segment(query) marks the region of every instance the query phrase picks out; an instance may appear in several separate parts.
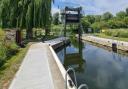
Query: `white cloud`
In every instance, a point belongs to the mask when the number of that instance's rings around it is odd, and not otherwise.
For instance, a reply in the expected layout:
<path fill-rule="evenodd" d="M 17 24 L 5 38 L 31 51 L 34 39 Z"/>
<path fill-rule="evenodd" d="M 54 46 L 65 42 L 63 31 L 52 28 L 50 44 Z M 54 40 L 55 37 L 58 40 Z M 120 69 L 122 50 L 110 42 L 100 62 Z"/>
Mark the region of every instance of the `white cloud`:
<path fill-rule="evenodd" d="M 98 13 L 102 13 L 101 14 L 108 11 L 114 14 L 115 14 L 120 11 L 123 10 L 125 10 L 128 6 L 128 0 L 94 0 L 94 3 L 96 8 L 102 10 Z"/>
<path fill-rule="evenodd" d="M 51 11 L 52 15 L 58 12 L 60 12 L 60 10 L 56 7 L 53 6 L 52 9 L 52 13 Z"/>
<path fill-rule="evenodd" d="M 60 2 L 56 4 L 60 5 L 61 2 L 61 6 L 64 5 L 62 6 L 66 6 L 66 4 L 72 6 L 73 6 L 73 4 L 76 6 L 82 6 L 85 13 L 86 14 L 102 14 L 108 11 L 114 14 L 115 14 L 120 11 L 123 10 L 125 10 L 128 6 L 128 0 L 56 0 L 56 3 L 58 1 Z"/>

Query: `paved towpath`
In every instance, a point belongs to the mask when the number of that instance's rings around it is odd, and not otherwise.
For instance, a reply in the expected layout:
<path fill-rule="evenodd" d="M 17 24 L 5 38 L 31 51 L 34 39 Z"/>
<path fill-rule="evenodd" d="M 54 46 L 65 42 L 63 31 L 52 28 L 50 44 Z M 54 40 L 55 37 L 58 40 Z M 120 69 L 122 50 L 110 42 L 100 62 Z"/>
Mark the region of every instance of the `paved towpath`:
<path fill-rule="evenodd" d="M 11 83 L 9 89 L 65 89 L 65 81 L 64 79 L 66 71 L 61 63 L 58 58 L 53 49 L 57 48 L 63 45 L 64 41 L 66 42 L 70 39 L 63 37 L 61 37 L 59 38 L 47 41 L 43 42 L 45 43 L 39 42 L 31 45 L 20 67 L 14 78 Z M 73 88 L 70 89 L 75 89 L 75 85 Z M 70 79 L 69 76 L 68 79 Z M 50 45 L 52 46 L 49 46 Z"/>
<path fill-rule="evenodd" d="M 47 51 L 48 45 L 41 43 L 35 43 L 37 44 L 33 44 L 28 51 L 28 52 L 21 66 L 10 86 L 9 89 L 54 89 L 54 87 L 51 74 L 48 61 L 47 58 L 48 60 Z"/>

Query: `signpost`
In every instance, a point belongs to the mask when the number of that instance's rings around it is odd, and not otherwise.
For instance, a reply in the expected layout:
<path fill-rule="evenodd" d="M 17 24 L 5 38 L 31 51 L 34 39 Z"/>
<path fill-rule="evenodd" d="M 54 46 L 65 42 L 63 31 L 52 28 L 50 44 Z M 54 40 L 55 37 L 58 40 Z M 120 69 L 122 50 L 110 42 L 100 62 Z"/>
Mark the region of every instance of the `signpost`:
<path fill-rule="evenodd" d="M 62 14 L 64 17 L 65 18 L 64 23 L 65 27 L 64 25 L 64 35 L 66 38 L 66 28 L 67 24 L 74 23 L 78 23 L 79 27 L 78 29 L 79 39 L 81 38 L 81 12 L 82 8 L 81 7 L 75 8 L 73 8 L 65 7 L 65 9 L 62 13 Z"/>
<path fill-rule="evenodd" d="M 66 23 L 80 23 L 81 15 L 81 13 L 80 13 L 82 9 L 81 7 L 75 8 L 73 8 L 65 7 L 65 17 Z"/>

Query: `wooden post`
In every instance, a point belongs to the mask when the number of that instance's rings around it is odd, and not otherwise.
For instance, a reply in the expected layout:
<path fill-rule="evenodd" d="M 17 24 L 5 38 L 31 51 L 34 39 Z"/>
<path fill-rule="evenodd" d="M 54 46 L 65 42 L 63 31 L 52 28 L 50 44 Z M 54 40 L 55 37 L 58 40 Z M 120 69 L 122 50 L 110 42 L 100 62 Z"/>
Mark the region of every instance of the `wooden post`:
<path fill-rule="evenodd" d="M 66 37 L 66 23 L 65 21 L 64 32 L 64 37 Z"/>
<path fill-rule="evenodd" d="M 16 42 L 19 46 L 20 45 L 22 40 L 21 36 L 21 32 L 22 31 L 18 30 L 16 32 Z"/>
<path fill-rule="evenodd" d="M 66 37 L 66 9 L 65 7 L 64 16 L 65 17 L 64 24 L 64 37 Z"/>
<path fill-rule="evenodd" d="M 81 6 L 78 11 L 79 19 L 79 42 L 81 39 L 81 18 L 80 20 L 81 17 L 81 13 L 80 15 L 81 10 Z"/>

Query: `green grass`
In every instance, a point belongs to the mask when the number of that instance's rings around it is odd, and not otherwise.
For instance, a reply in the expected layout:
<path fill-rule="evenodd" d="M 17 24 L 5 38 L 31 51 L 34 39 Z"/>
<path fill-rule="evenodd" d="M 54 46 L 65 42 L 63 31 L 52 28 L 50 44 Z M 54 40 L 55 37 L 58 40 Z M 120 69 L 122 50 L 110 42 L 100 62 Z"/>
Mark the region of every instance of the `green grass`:
<path fill-rule="evenodd" d="M 106 35 L 102 33 L 95 33 L 96 36 L 104 38 L 112 39 L 121 41 L 125 41 L 128 42 L 128 38 L 118 37 L 114 37 Z"/>
<path fill-rule="evenodd" d="M 28 49 L 31 44 L 29 44 L 25 47 L 27 48 L 20 48 L 18 53 L 10 58 L 10 59 L 7 60 L 5 64 L 4 62 L 4 64 L 1 68 L 0 66 L 0 89 L 7 89 L 9 85 L 15 74 L 19 68 L 24 57 Z"/>
<path fill-rule="evenodd" d="M 128 29 L 108 29 L 103 33 L 108 36 L 119 37 L 124 38 L 128 38 Z"/>
<path fill-rule="evenodd" d="M 15 41 L 9 40 L 8 41 L 5 35 L 5 31 L 1 29 L 0 30 L 0 68 L 3 64 L 4 66 L 4 64 L 9 58 L 10 60 L 10 56 L 11 57 L 17 53 L 19 48 L 17 44 L 16 45 Z"/>

